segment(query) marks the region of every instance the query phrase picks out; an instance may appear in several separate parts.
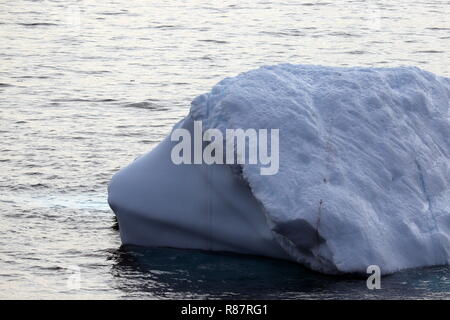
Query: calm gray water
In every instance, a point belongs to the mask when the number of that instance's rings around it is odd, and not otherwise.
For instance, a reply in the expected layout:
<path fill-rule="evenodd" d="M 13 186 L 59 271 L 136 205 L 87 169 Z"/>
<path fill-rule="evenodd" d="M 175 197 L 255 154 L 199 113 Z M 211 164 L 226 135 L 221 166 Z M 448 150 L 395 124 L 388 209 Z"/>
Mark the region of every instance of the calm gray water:
<path fill-rule="evenodd" d="M 225 77 L 263 65 L 283 62 L 348 66 L 358 65 L 373 66 L 415 65 L 444 76 L 450 76 L 450 1 L 444 1 L 304 1 L 193 1 L 42 1 L 4 0 L 0 5 L 0 298 L 378 298 L 450 298 L 450 268 L 443 267 L 409 270 L 383 278 L 381 290 L 375 292 L 367 290 L 364 279 L 327 277 L 310 272 L 295 264 L 261 258 L 166 249 L 122 248 L 113 218 L 106 201 L 108 180 L 117 170 L 150 149 L 170 131 L 172 125 L 187 113 L 190 101 Z M 67 285 L 80 267 L 80 288 Z"/>

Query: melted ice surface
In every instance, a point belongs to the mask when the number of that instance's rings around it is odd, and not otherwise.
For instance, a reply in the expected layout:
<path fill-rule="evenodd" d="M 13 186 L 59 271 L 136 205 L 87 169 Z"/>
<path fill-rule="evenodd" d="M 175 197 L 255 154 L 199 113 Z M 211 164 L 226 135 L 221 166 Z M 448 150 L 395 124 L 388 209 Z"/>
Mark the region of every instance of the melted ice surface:
<path fill-rule="evenodd" d="M 260 165 L 243 165 L 243 175 L 248 181 L 256 198 L 262 202 L 266 210 L 268 222 L 281 245 L 300 262 L 322 272 L 365 272 L 368 265 L 380 265 L 382 273 L 390 273 L 404 268 L 446 264 L 450 263 L 450 170 L 450 123 L 449 118 L 450 80 L 413 67 L 389 68 L 343 68 L 284 64 L 264 67 L 223 80 L 208 93 L 198 97 L 192 102 L 191 116 L 202 121 L 205 128 L 280 128 L 280 168 L 278 174 L 271 176 L 260 176 Z"/>

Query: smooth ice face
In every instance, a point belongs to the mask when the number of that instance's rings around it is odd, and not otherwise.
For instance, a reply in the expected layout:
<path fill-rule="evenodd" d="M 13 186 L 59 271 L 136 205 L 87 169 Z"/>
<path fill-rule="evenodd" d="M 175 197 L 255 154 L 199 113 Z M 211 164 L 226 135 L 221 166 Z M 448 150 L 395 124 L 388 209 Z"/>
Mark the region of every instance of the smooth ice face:
<path fill-rule="evenodd" d="M 368 265 L 378 265 L 385 274 L 404 268 L 445 264 L 450 263 L 450 117 L 449 112 L 450 80 L 415 68 L 340 68 L 286 64 L 260 68 L 220 82 L 209 93 L 199 96 L 193 101 L 190 116 L 203 122 L 204 127 L 224 130 L 230 128 L 280 128 L 280 167 L 277 175 L 263 176 L 259 174 L 260 165 L 243 165 L 243 175 L 250 185 L 254 195 L 265 207 L 271 228 L 280 244 L 296 260 L 322 272 L 365 272 Z"/>
<path fill-rule="evenodd" d="M 268 226 L 261 204 L 257 202 L 244 180 L 233 172 L 229 166 L 200 164 L 175 165 L 171 160 L 171 152 L 175 144 L 168 137 L 154 149 L 118 172 L 113 178 L 109 186 L 109 203 L 118 218 L 121 239 L 124 244 L 210 250 L 217 251 L 227 251 L 287 259 L 291 259 L 274 239 Z M 175 126 L 193 134 L 193 121 L 189 117 Z"/>
<path fill-rule="evenodd" d="M 384 275 L 404 268 L 450 264 L 450 79 L 439 77 L 416 68 L 340 68 L 286 64 L 260 68 L 220 82 L 208 93 L 197 97 L 192 103 L 190 114 L 179 125 L 192 130 L 192 121 L 202 121 L 203 130 L 217 129 L 224 133 L 228 129 L 279 129 L 279 169 L 275 175 L 261 175 L 262 164 L 242 164 L 242 178 L 235 177 L 229 165 L 174 165 L 169 156 L 174 144 L 168 137 L 156 148 L 116 174 L 110 184 L 109 201 L 119 220 L 123 242 L 151 246 L 166 246 L 230 251 L 293 259 L 316 270 L 327 273 L 354 272 L 365 273 L 369 265 L 378 265 Z"/>

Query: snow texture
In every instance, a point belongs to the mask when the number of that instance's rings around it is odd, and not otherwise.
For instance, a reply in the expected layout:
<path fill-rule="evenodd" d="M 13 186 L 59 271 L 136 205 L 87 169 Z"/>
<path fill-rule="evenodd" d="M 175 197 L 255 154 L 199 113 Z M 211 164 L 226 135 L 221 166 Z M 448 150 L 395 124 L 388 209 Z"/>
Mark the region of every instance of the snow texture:
<path fill-rule="evenodd" d="M 364 273 L 369 265 L 379 265 L 383 274 L 391 273 L 404 268 L 450 264 L 450 79 L 438 76 L 414 67 L 386 68 L 343 68 L 284 64 L 264 67 L 219 82 L 209 93 L 201 95 L 193 101 L 189 116 L 196 120 L 202 120 L 204 129 L 250 128 L 280 129 L 280 169 L 276 175 L 260 175 L 260 165 L 242 165 L 242 174 L 249 184 L 254 195 L 264 206 L 268 225 L 279 243 L 295 260 L 315 270 L 327 273 L 355 272 Z"/>

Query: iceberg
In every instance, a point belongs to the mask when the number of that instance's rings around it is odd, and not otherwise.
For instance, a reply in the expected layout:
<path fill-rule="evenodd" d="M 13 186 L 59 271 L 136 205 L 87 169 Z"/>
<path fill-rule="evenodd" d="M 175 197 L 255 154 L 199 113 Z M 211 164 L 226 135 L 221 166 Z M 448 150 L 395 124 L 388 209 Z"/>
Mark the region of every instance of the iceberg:
<path fill-rule="evenodd" d="M 262 163 L 242 164 L 174 164 L 171 160 L 171 151 L 176 143 L 169 136 L 156 147 L 115 174 L 110 183 L 108 200 L 119 221 L 122 243 L 127 244 L 238 252 L 291 260 L 323 273 L 365 273 L 369 265 L 378 265 L 384 275 L 407 268 L 450 264 L 450 80 L 414 67 L 384 68 L 348 68 L 283 64 L 263 67 L 221 81 L 208 93 L 199 96 L 193 100 L 189 114 L 173 128 L 194 132 L 194 121 L 202 121 L 203 130 L 216 129 L 224 133 L 228 129 L 279 129 L 279 168 L 276 174 L 261 175 Z"/>

